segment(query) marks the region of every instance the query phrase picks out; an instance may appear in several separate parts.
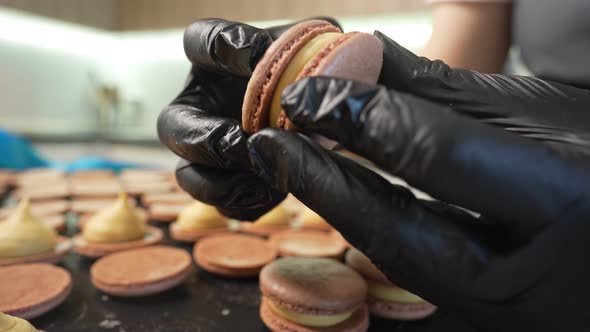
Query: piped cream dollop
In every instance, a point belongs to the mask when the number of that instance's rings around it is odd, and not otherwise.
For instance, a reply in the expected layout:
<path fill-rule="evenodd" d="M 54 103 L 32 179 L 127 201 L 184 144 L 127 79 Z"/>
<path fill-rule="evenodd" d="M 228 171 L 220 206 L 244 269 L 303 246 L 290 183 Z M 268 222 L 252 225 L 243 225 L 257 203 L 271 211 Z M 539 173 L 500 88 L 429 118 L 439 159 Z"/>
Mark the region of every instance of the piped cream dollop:
<path fill-rule="evenodd" d="M 40 332 L 36 328 L 27 321 L 23 319 L 11 316 L 0 312 L 0 332 Z"/>
<path fill-rule="evenodd" d="M 129 200 L 126 193 L 120 193 L 117 201 L 113 205 L 102 210 L 97 213 L 88 220 L 83 230 L 83 237 L 87 242 L 108 243 L 117 243 L 138 240 L 144 237 L 146 230 L 145 218 L 140 211 L 129 204 Z"/>
<path fill-rule="evenodd" d="M 53 251 L 57 243 L 57 235 L 55 231 L 31 214 L 29 201 L 26 197 L 20 203 L 12 215 L 4 222 L 0 223 L 0 257 L 4 258 L 25 257 L 49 252 Z"/>
<path fill-rule="evenodd" d="M 282 203 L 271 210 L 257 219 L 254 223 L 254 225 L 259 226 L 289 226 L 292 218 L 287 207 Z"/>
<path fill-rule="evenodd" d="M 194 230 L 220 228 L 224 228 L 228 227 L 229 219 L 221 214 L 216 207 L 197 201 L 194 202 L 181 211 L 176 222 L 176 227 L 181 229 Z"/>
<path fill-rule="evenodd" d="M 331 227 L 328 222 L 314 211 L 306 207 L 299 217 L 299 222 L 302 227 L 325 228 L 329 228 Z"/>

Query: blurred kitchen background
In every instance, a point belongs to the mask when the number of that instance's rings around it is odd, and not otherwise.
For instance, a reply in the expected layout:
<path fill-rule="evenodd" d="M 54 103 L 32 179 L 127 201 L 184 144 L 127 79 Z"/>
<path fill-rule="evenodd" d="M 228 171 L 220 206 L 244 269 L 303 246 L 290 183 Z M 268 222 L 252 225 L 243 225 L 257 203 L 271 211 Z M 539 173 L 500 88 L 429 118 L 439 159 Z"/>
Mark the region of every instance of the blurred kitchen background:
<path fill-rule="evenodd" d="M 198 18 L 217 17 L 246 22 L 261 27 L 284 23 L 296 19 L 318 15 L 328 15 L 338 18 L 346 31 L 383 32 L 411 50 L 419 51 L 429 38 L 431 29 L 428 11 L 424 0 L 187 0 L 0 0 L 0 129 L 23 137 L 37 148 L 43 158 L 64 163 L 90 156 L 168 167 L 173 167 L 177 159 L 159 144 L 156 132 L 156 120 L 160 111 L 180 90 L 190 66 L 184 55 L 182 41 L 183 29 Z"/>

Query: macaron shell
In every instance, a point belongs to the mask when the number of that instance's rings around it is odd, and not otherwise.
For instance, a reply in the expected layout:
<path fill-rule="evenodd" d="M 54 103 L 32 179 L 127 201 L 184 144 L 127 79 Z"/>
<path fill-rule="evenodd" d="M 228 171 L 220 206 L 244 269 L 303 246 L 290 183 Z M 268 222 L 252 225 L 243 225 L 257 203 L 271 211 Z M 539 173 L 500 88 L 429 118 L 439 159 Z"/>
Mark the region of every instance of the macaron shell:
<path fill-rule="evenodd" d="M 185 250 L 164 246 L 153 246 L 117 253 L 101 258 L 91 268 L 91 279 L 95 287 L 111 295 L 132 297 L 149 295 L 161 292 L 171 288 L 183 282 L 188 276 L 192 269 L 191 257 Z"/>
<path fill-rule="evenodd" d="M 61 304 L 67 297 L 70 293 L 72 288 L 72 280 L 70 275 L 65 269 L 48 264 L 38 263 L 33 264 L 26 264 L 3 267 L 0 267 L 0 311 L 4 313 L 25 319 L 31 319 L 40 316 Z"/>
<path fill-rule="evenodd" d="M 366 305 L 362 306 L 354 312 L 350 318 L 343 322 L 335 326 L 329 327 L 310 327 L 301 325 L 287 320 L 274 313 L 268 304 L 269 300 L 263 297 L 260 309 L 260 315 L 262 320 L 269 329 L 274 332 L 366 332 L 369 326 L 369 317 Z"/>
<path fill-rule="evenodd" d="M 74 243 L 74 250 L 79 254 L 83 256 L 95 258 L 121 251 L 154 245 L 160 243 L 163 239 L 163 231 L 155 227 L 148 226 L 146 233 L 143 239 L 132 241 L 116 243 L 92 243 L 85 240 L 82 235 L 78 235 L 73 239 Z"/>
<path fill-rule="evenodd" d="M 0 258 L 0 266 L 4 266 L 22 264 L 37 263 L 58 264 L 70 250 L 72 248 L 72 244 L 69 238 L 58 236 L 56 245 L 53 251 L 30 256 L 9 258 Z"/>
<path fill-rule="evenodd" d="M 436 306 L 427 302 L 414 304 L 389 302 L 376 299 L 369 297 L 368 304 L 371 314 L 382 318 L 398 320 L 416 320 L 425 318 L 433 314 L 437 310 Z"/>
<path fill-rule="evenodd" d="M 289 257 L 279 259 L 265 266 L 262 270 L 260 276 L 260 287 L 263 294 L 275 303 L 288 310 L 305 313 L 312 312 L 328 314 L 338 313 L 356 308 L 365 301 L 368 288 L 364 279 L 353 269 L 333 259 L 325 258 L 310 258 Z"/>
<path fill-rule="evenodd" d="M 199 240 L 210 236 L 231 233 L 232 231 L 228 227 L 224 227 L 208 229 L 199 229 L 195 230 L 185 229 L 178 227 L 177 223 L 172 223 L 169 228 L 170 230 L 170 235 L 174 240 L 182 242 L 193 243 Z"/>
<path fill-rule="evenodd" d="M 312 76 L 326 76 L 363 82 L 369 84 L 373 84 L 377 83 L 383 63 L 383 47 L 378 38 L 371 34 L 356 32 L 351 32 L 345 34 L 331 44 L 309 61 L 295 81 Z M 283 111 L 279 117 L 279 127 L 286 129 L 293 129 L 294 126 Z"/>
<path fill-rule="evenodd" d="M 300 230 L 289 230 L 277 233 L 270 236 L 269 240 L 273 245 L 277 247 L 281 256 L 314 257 L 318 257 L 341 258 L 346 248 L 346 243 L 340 239 L 326 232 L 315 230 L 304 229 Z"/>
<path fill-rule="evenodd" d="M 177 219 L 179 214 L 186 208 L 186 204 L 170 204 L 154 203 L 148 206 L 148 218 L 151 220 L 163 222 L 169 222 L 169 223 L 173 222 Z"/>
<path fill-rule="evenodd" d="M 251 222 L 240 222 L 240 231 L 244 233 L 253 235 L 261 237 L 268 237 L 273 234 L 285 231 L 291 229 L 291 227 L 287 225 L 282 226 L 262 225 L 257 225 Z"/>
<path fill-rule="evenodd" d="M 230 277 L 249 277 L 258 275 L 263 266 L 274 260 L 277 255 L 277 250 L 265 240 L 252 236 L 237 234 L 226 234 L 208 237 L 202 240 L 197 243 L 194 249 L 194 256 L 197 263 L 204 269 L 212 273 Z"/>
<path fill-rule="evenodd" d="M 338 28 L 325 21 L 317 20 L 310 20 L 296 25 L 290 28 L 271 44 L 257 65 L 248 83 L 247 89 L 244 98 L 242 113 L 242 121 L 243 127 L 246 132 L 251 134 L 260 130 L 268 125 L 270 109 L 269 108 L 273 93 L 285 69 L 298 50 L 317 35 L 327 32 L 341 32 Z"/>
<path fill-rule="evenodd" d="M 389 286 L 395 286 L 370 260 L 367 256 L 365 256 L 362 252 L 355 248 L 350 248 L 345 255 L 345 260 L 346 264 L 354 269 L 366 278 L 370 280 L 373 280 Z"/>

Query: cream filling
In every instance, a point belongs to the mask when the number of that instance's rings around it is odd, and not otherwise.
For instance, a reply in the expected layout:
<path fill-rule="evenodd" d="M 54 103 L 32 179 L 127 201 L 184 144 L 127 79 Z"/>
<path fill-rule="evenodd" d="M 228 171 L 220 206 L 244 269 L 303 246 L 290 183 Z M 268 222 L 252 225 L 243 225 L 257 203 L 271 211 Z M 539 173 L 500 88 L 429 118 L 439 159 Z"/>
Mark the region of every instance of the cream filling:
<path fill-rule="evenodd" d="M 268 301 L 268 304 L 272 311 L 281 317 L 295 323 L 311 327 L 328 327 L 337 325 L 351 317 L 354 311 L 349 311 L 337 314 L 329 315 L 319 315 L 305 314 L 288 310 L 280 307 L 272 302 L 273 301 Z"/>
<path fill-rule="evenodd" d="M 49 252 L 53 251 L 57 243 L 57 235 L 55 231 L 31 214 L 29 199 L 23 199 L 12 215 L 4 222 L 0 223 L 0 257 L 4 258 L 25 257 Z"/>
<path fill-rule="evenodd" d="M 372 281 L 368 281 L 368 292 L 370 296 L 379 300 L 398 303 L 417 304 L 426 302 L 425 300 L 401 288 L 384 285 L 380 283 Z"/>
<path fill-rule="evenodd" d="M 301 225 L 306 226 L 322 226 L 329 227 L 329 225 L 325 219 L 324 219 L 312 210 L 308 208 L 306 208 L 299 218 Z"/>
<path fill-rule="evenodd" d="M 289 84 L 293 83 L 306 64 L 317 54 L 330 44 L 344 34 L 336 32 L 329 32 L 318 35 L 305 44 L 294 56 L 287 66 L 280 79 L 275 89 L 271 103 L 270 118 L 270 127 L 277 128 L 277 122 L 282 109 L 281 104 L 281 96 L 283 91 Z"/>
<path fill-rule="evenodd" d="M 30 323 L 25 320 L 7 315 L 0 312 L 0 332 L 38 332 L 38 330 L 33 327 Z"/>
<path fill-rule="evenodd" d="M 115 243 L 132 241 L 141 239 L 144 237 L 146 229 L 145 220 L 142 216 L 139 210 L 129 204 L 129 200 L 126 193 L 120 193 L 118 200 L 115 204 L 100 211 L 92 217 L 86 224 L 83 230 L 83 238 L 89 242 L 102 243 Z"/>
<path fill-rule="evenodd" d="M 214 206 L 208 205 L 198 201 L 196 201 L 182 210 L 178 217 L 176 225 L 180 228 L 188 230 L 201 230 L 221 228 L 227 228 L 229 220 L 218 211 Z"/>

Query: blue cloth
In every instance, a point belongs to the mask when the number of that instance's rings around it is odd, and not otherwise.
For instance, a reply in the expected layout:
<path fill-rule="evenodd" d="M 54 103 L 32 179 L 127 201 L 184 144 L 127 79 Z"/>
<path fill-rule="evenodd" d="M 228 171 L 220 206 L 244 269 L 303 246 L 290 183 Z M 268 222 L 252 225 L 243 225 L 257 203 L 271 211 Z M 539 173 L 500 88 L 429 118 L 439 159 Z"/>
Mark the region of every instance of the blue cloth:
<path fill-rule="evenodd" d="M 29 142 L 22 138 L 4 130 L 0 129 L 0 168 L 5 168 L 9 169 L 20 170 L 37 167 L 45 167 L 49 166 L 49 162 L 39 155 L 39 154 Z"/>
<path fill-rule="evenodd" d="M 117 172 L 123 169 L 128 168 L 147 167 L 145 165 L 134 163 L 116 161 L 100 157 L 92 156 L 84 157 L 69 163 L 64 163 L 52 162 L 42 157 L 30 142 L 21 137 L 0 129 L 0 168 L 19 170 L 23 170 L 31 168 L 46 167 L 58 168 L 68 172 L 72 172 L 81 170 L 100 169 L 109 169 Z"/>

